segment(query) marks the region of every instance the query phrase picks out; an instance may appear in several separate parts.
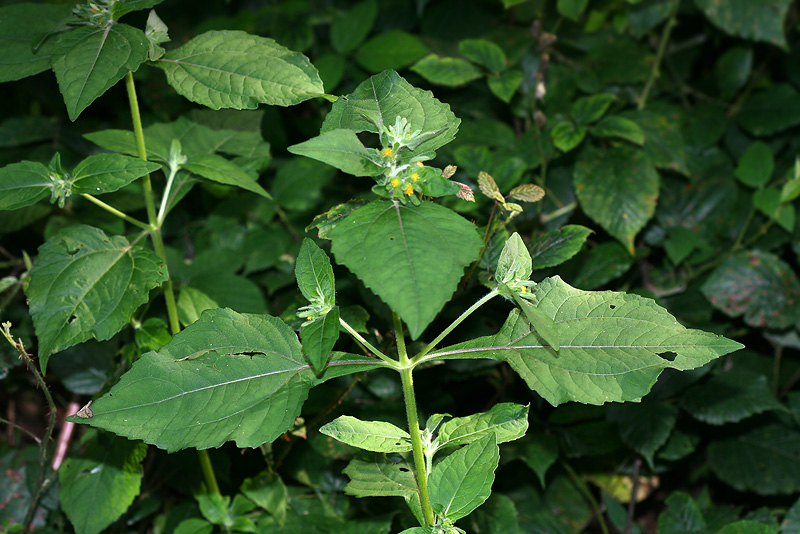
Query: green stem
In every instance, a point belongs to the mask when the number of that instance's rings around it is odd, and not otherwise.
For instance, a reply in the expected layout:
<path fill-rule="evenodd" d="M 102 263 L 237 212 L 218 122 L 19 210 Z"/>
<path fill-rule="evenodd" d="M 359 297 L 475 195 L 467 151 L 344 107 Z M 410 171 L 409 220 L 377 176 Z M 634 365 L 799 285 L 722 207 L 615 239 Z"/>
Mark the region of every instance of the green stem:
<path fill-rule="evenodd" d="M 435 359 L 435 355 L 426 359 L 425 356 L 454 329 L 470 315 L 484 304 L 499 294 L 496 288 L 480 299 L 457 318 L 419 353 L 411 360 L 411 364 L 415 366 L 428 359 Z"/>
<path fill-rule="evenodd" d="M 594 512 L 601 530 L 603 534 L 609 534 L 608 528 L 601 512 L 597 501 L 594 497 L 584 481 L 583 481 L 567 462 L 562 461 L 561 464 L 577 487 L 579 491 L 589 503 Z"/>
<path fill-rule="evenodd" d="M 667 45 L 672 31 L 677 22 L 677 16 L 680 0 L 674 0 L 673 4 L 673 8 L 669 18 L 664 27 L 658 49 L 656 58 L 653 64 L 650 75 L 643 90 L 637 106 L 639 110 L 645 109 L 650 90 L 655 82 L 660 76 L 660 67 L 665 55 Z"/>
<path fill-rule="evenodd" d="M 412 378 L 413 366 L 409 366 L 409 361 L 406 349 L 401 320 L 397 314 L 393 312 L 393 317 L 398 347 L 398 353 L 401 366 L 400 371 L 410 437 L 411 437 L 413 456 L 424 522 L 424 526 L 430 526 L 434 524 L 435 518 L 430 502 L 425 455 L 423 449 Z"/>
<path fill-rule="evenodd" d="M 374 355 L 378 357 L 387 363 L 393 368 L 397 368 L 397 362 L 384 354 L 370 343 L 347 323 L 345 320 L 340 317 L 339 321 L 341 326 L 343 326 L 353 338 L 354 338 Z"/>
<path fill-rule="evenodd" d="M 148 173 L 143 179 L 143 189 L 148 220 L 151 227 L 150 233 L 156 253 L 164 262 L 167 273 L 167 280 L 162 284 L 172 336 L 180 332 L 180 323 L 178 319 L 177 306 L 167 265 L 166 256 L 157 213 L 155 203 L 150 175 Z M 147 155 L 143 130 L 136 92 L 133 77 L 133 73 L 129 71 L 126 75 L 126 83 L 136 143 L 140 159 L 147 161 Z M 198 454 L 202 472 L 208 489 L 216 494 L 220 493 L 211 462 L 207 450 L 198 450 Z"/>
<path fill-rule="evenodd" d="M 111 206 L 91 195 L 87 194 L 81 194 L 81 196 L 110 213 L 138 227 L 148 231 L 151 231 L 155 228 L 146 223 L 140 221 Z"/>

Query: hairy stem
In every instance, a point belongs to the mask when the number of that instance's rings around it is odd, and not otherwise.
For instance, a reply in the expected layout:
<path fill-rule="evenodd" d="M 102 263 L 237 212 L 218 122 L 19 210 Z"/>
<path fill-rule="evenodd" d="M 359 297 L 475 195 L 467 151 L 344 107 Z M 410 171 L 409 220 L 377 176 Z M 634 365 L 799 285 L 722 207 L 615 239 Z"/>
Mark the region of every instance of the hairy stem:
<path fill-rule="evenodd" d="M 151 231 L 155 228 L 150 225 L 132 217 L 89 194 L 81 194 L 82 197 L 121 219 L 147 231 Z"/>
<path fill-rule="evenodd" d="M 384 354 L 370 343 L 354 329 L 343 319 L 340 317 L 339 321 L 341 326 L 345 328 L 350 335 L 359 343 L 369 351 L 371 352 L 373 356 L 377 356 L 388 364 L 393 368 L 397 368 L 397 362 Z"/>

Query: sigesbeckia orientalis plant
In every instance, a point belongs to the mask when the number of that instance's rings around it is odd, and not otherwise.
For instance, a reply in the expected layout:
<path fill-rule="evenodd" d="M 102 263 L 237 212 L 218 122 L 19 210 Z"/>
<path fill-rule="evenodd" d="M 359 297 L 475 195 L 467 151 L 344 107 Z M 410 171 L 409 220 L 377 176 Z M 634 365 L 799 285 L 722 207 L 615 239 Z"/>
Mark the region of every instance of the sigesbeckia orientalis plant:
<path fill-rule="evenodd" d="M 435 413 L 421 426 L 414 391 L 414 372 L 426 363 L 456 359 L 491 359 L 507 363 L 535 391 L 554 406 L 569 401 L 593 404 L 641 400 L 664 369 L 691 370 L 742 346 L 721 336 L 685 328 L 652 300 L 619 292 L 588 292 L 573 288 L 557 277 L 531 281 L 531 257 L 519 234 L 509 236 L 487 282 L 488 292 L 439 333 L 425 331 L 456 291 L 467 267 L 479 260 L 484 243 L 478 228 L 455 211 L 431 199 L 452 196 L 470 200 L 471 188 L 450 180 L 454 169 L 430 166 L 437 150 L 454 139 L 460 123 L 448 106 L 389 70 L 370 78 L 345 97 L 325 95 L 315 67 L 304 57 L 269 40 L 239 32 L 208 32 L 169 52 L 162 50 L 167 28 L 152 12 L 147 33 L 117 22 L 118 17 L 158 2 L 109 2 L 79 9 L 41 48 L 57 76 L 71 119 L 120 79 L 126 76 L 135 130 L 97 132 L 87 137 L 112 153 L 90 156 L 68 173 L 55 156 L 49 167 L 37 162 L 16 163 L 0 170 L 4 209 L 15 209 L 49 197 L 62 204 L 78 194 L 142 230 L 132 240 L 81 224 L 56 234 L 39 249 L 27 291 L 36 332 L 42 373 L 50 356 L 91 338 L 108 339 L 125 326 L 153 288 L 162 287 L 173 335 L 168 343 L 142 355 L 112 388 L 71 420 L 172 451 L 187 448 L 208 449 L 232 440 L 240 447 L 260 447 L 293 427 L 311 388 L 335 377 L 382 368 L 398 372 L 402 383 L 408 427 L 342 416 L 320 428 L 323 433 L 372 453 L 369 460 L 353 460 L 346 468 L 351 496 L 402 496 L 419 522 L 405 534 L 463 533 L 455 524 L 488 499 L 499 460 L 499 444 L 523 437 L 527 429 L 528 407 L 504 402 L 483 413 L 460 417 Z M 209 108 L 255 108 L 259 103 L 289 105 L 317 96 L 334 101 L 319 136 L 289 148 L 292 153 L 318 159 L 354 176 L 374 179 L 372 200 L 337 207 L 313 221 L 337 262 L 354 274 L 391 308 L 397 353 L 382 352 L 340 315 L 332 266 L 328 255 L 309 238 L 304 239 L 295 263 L 296 284 L 309 303 L 296 311 L 303 322 L 299 337 L 284 320 L 270 315 L 240 313 L 228 308 L 208 309 L 181 331 L 160 232 L 166 217 L 188 188 L 201 179 L 230 184 L 269 198 L 255 179 L 264 165 L 250 137 L 184 119 L 142 129 L 131 72 L 146 63 L 161 67 L 177 92 Z M 508 300 L 511 309 L 499 333 L 448 346 L 444 340 L 468 317 L 498 295 Z M 95 198 L 141 180 L 148 217 L 145 223 Z M 78 502 L 79 482 L 68 468 L 62 478 L 62 501 L 76 502 L 69 514 L 101 515 L 98 525 L 109 518 Z M 342 330 L 358 342 L 365 354 L 334 351 Z M 166 177 L 158 210 L 149 174 L 161 170 Z M 144 458 L 141 445 L 132 443 L 124 452 L 134 464 Z M 103 60 L 89 67 L 77 60 L 92 53 Z M 358 135 L 375 134 L 375 146 L 366 147 Z M 409 353 L 406 337 L 421 342 L 419 351 Z M 154 250 L 140 246 L 149 235 Z"/>

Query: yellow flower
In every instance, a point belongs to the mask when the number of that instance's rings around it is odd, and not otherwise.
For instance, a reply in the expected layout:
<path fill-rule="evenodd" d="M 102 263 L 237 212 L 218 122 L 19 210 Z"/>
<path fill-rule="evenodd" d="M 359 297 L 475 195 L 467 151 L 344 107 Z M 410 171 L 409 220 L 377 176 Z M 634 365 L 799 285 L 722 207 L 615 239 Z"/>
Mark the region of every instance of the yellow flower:
<path fill-rule="evenodd" d="M 424 163 L 421 161 L 417 161 L 416 164 L 419 167 L 424 167 Z"/>
<path fill-rule="evenodd" d="M 390 148 L 385 148 L 387 149 L 383 149 L 382 154 L 383 156 L 388 157 L 392 157 L 393 155 L 393 150 Z"/>
<path fill-rule="evenodd" d="M 408 185 L 406 189 L 404 191 L 405 194 L 409 196 L 413 194 L 414 191 L 412 186 L 410 185 Z"/>
<path fill-rule="evenodd" d="M 521 286 L 521 293 L 526 293 L 528 289 L 527 288 L 526 286 Z"/>
<path fill-rule="evenodd" d="M 392 188 L 393 187 L 397 188 L 400 184 L 400 180 L 397 178 L 396 178 L 391 181 Z"/>
<path fill-rule="evenodd" d="M 420 178 L 420 177 L 417 173 L 413 173 L 411 176 L 412 180 L 415 182 L 417 182 Z"/>

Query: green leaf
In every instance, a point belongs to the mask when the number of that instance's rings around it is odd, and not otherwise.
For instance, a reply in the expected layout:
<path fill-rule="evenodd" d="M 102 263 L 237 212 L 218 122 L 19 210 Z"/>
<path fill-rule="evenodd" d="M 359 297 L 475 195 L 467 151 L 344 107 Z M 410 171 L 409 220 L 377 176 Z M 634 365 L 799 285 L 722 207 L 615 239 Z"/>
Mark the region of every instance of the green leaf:
<path fill-rule="evenodd" d="M 135 71 L 147 59 L 148 49 L 147 39 L 142 31 L 124 24 L 115 24 L 104 27 L 83 26 L 59 35 L 51 50 L 52 58 L 52 68 L 55 74 L 71 120 L 75 121 L 82 111 L 126 75 L 130 71 Z"/>
<path fill-rule="evenodd" d="M 673 170 L 685 175 L 689 174 L 687 166 L 687 157 L 683 135 L 680 128 L 680 122 L 676 114 L 658 113 L 651 111 L 632 111 L 621 113 L 621 117 L 630 119 L 638 125 L 644 134 L 645 142 L 643 148 L 655 167 Z"/>
<path fill-rule="evenodd" d="M 576 257 L 575 261 L 581 265 L 579 272 L 572 280 L 575 286 L 585 289 L 593 289 L 604 285 L 620 276 L 629 270 L 633 264 L 633 257 L 617 242 L 609 241 L 595 246 Z"/>
<path fill-rule="evenodd" d="M 133 439 L 140 439 L 170 452 L 188 447 L 202 448 L 217 447 L 229 440 L 235 440 L 239 447 L 256 447 L 274 439 L 293 426 L 311 387 L 329 378 L 373 368 L 375 363 L 366 359 L 356 360 L 334 356 L 323 379 L 316 379 L 310 367 L 305 361 L 296 334 L 280 319 L 265 315 L 240 314 L 228 308 L 205 311 L 198 321 L 190 325 L 159 350 L 144 354 L 108 393 L 93 403 L 94 416 L 90 419 L 69 418 L 73 422 L 90 424 Z"/>
<path fill-rule="evenodd" d="M 238 187 L 245 190 L 256 193 L 268 199 L 272 198 L 270 194 L 265 190 L 246 172 L 236 164 L 221 156 L 214 154 L 204 154 L 191 157 L 188 162 L 182 165 L 183 168 L 192 173 L 212 181 L 223 184 Z"/>
<path fill-rule="evenodd" d="M 791 204 L 781 202 L 781 191 L 776 188 L 767 188 L 761 190 L 755 191 L 752 198 L 754 206 L 768 217 L 775 220 L 780 226 L 790 233 L 794 233 L 795 223 L 795 207 Z"/>
<path fill-rule="evenodd" d="M 386 127 L 394 125 L 396 118 L 401 117 L 407 120 L 411 131 L 437 132 L 437 135 L 422 142 L 412 153 L 423 154 L 432 152 L 453 140 L 461 120 L 456 118 L 449 106 L 434 98 L 431 92 L 415 88 L 394 71 L 386 71 L 371 77 L 361 84 L 350 94 L 334 103 L 322 126 L 322 133 L 341 128 L 350 129 L 357 133 L 364 131 L 379 133 Z"/>
<path fill-rule="evenodd" d="M 559 448 L 557 438 L 552 435 L 539 431 L 534 433 L 529 433 L 521 444 L 522 446 L 522 460 L 535 472 L 542 487 L 545 487 L 545 477 L 548 470 L 557 460 L 559 456 Z"/>
<path fill-rule="evenodd" d="M 129 13 L 141 10 L 149 9 L 163 2 L 165 0 L 126 0 L 114 2 L 111 6 L 111 13 L 114 20 L 116 20 Z"/>
<path fill-rule="evenodd" d="M 569 120 L 563 120 L 557 123 L 550 133 L 550 136 L 555 146 L 563 152 L 568 152 L 577 147 L 582 142 L 586 135 L 587 131 L 586 126 L 576 124 Z"/>
<path fill-rule="evenodd" d="M 691 496 L 683 492 L 677 491 L 671 494 L 665 501 L 668 507 L 658 518 L 658 531 L 664 534 L 687 534 L 693 532 L 700 534 L 707 532 L 706 525 L 703 515 L 698 505 Z"/>
<path fill-rule="evenodd" d="M 94 195 L 108 193 L 116 191 L 135 180 L 161 168 L 160 164 L 118 154 L 98 154 L 87 158 L 80 162 L 73 170 L 73 181 L 72 192 L 79 194 L 90 194 Z"/>
<path fill-rule="evenodd" d="M 474 226 L 451 210 L 426 201 L 416 206 L 387 201 L 375 201 L 358 209 L 327 233 L 332 242 L 332 250 L 338 262 L 346 266 L 395 311 L 399 314 L 408 326 L 412 339 L 416 339 L 453 294 L 466 266 L 478 258 L 482 242 Z"/>
<path fill-rule="evenodd" d="M 551 317 L 558 327 L 561 347 L 558 353 L 544 343 L 518 311 L 513 310 L 499 333 L 443 349 L 430 355 L 445 358 L 489 358 L 508 362 L 530 387 L 554 405 L 572 401 L 588 404 L 602 404 L 606 402 L 638 401 L 647 393 L 664 368 L 683 370 L 694 369 L 720 356 L 739 349 L 742 345 L 717 335 L 685 328 L 671 315 L 653 301 L 636 295 L 608 291 L 588 292 L 570 287 L 557 276 L 541 281 L 532 291 L 539 309 Z"/>
<path fill-rule="evenodd" d="M 415 63 L 410 69 L 415 72 L 430 82 L 436 84 L 452 87 L 465 84 L 483 76 L 482 72 L 471 63 L 463 59 L 458 58 L 446 57 L 442 58 L 435 54 L 429 54 Z"/>
<path fill-rule="evenodd" d="M 608 420 L 618 425 L 623 442 L 644 457 L 652 469 L 654 454 L 666 443 L 672 432 L 677 421 L 678 410 L 673 404 L 662 401 L 653 401 L 648 397 L 640 403 L 611 404 L 607 413 Z"/>
<path fill-rule="evenodd" d="M 560 350 L 560 339 L 559 330 L 554 321 L 546 314 L 540 310 L 534 305 L 514 293 L 513 295 L 514 299 L 538 335 L 551 347 L 557 352 Z"/>
<path fill-rule="evenodd" d="M 52 237 L 39 248 L 39 254 L 31 270 L 31 282 L 26 291 L 38 340 L 38 353 L 43 374 L 51 354 L 94 337 L 99 340 L 109 339 L 128 323 L 134 311 L 148 300 L 148 291 L 167 279 L 165 264 L 151 251 L 132 247 L 128 240 L 121 236 L 108 236 L 98 229 L 83 225 L 78 225 L 66 229 Z"/>
<path fill-rule="evenodd" d="M 376 0 L 365 0 L 344 11 L 337 13 L 331 24 L 330 31 L 330 43 L 339 54 L 346 54 L 354 50 L 365 39 L 372 29 L 378 13 L 378 5 Z"/>
<path fill-rule="evenodd" d="M 471 524 L 476 526 L 474 532 L 501 534 L 522 534 L 519 523 L 518 512 L 513 500 L 506 495 L 495 493 L 486 501 L 486 503 L 470 517 Z"/>
<path fill-rule="evenodd" d="M 497 444 L 513 441 L 524 436 L 528 428 L 528 419 L 529 407 L 511 403 L 501 403 L 495 405 L 487 412 L 446 420 L 438 429 L 438 434 L 433 444 L 436 450 L 444 448 L 469 444 L 490 434 L 494 434 Z"/>
<path fill-rule="evenodd" d="M 727 258 L 710 276 L 703 285 L 701 290 L 711 304 L 731 317 L 744 316 L 744 320 L 748 325 L 778 329 L 795 325 L 800 318 L 800 307 L 796 306 L 800 299 L 800 282 L 791 267 L 781 259 L 771 253 L 758 251 L 747 251 Z"/>
<path fill-rule="evenodd" d="M 29 161 L 22 161 L 0 168 L 0 210 L 13 210 L 31 205 L 49 196 L 53 185 L 48 167 L 40 163 Z"/>
<path fill-rule="evenodd" d="M 171 340 L 172 336 L 169 331 L 166 323 L 163 319 L 156 317 L 152 317 L 145 320 L 140 327 L 135 328 L 135 336 L 136 346 L 143 352 L 159 349 Z M 55 367 L 54 371 L 58 374 L 63 357 L 60 357 L 53 362 Z M 106 385 L 105 380 L 91 393 L 93 394 Z M 77 346 L 82 348 L 85 344 Z M 75 349 L 67 349 L 68 352 Z"/>
<path fill-rule="evenodd" d="M 340 331 L 339 310 L 338 306 L 334 306 L 330 311 L 316 320 L 312 323 L 302 328 L 300 335 L 303 349 L 310 363 L 317 372 L 324 370 L 330 354 L 335 344 L 339 337 Z"/>
<path fill-rule="evenodd" d="M 372 160 L 367 150 L 352 130 L 346 129 L 335 129 L 333 130 L 325 131 L 318 136 L 298 144 L 292 145 L 288 149 L 291 153 L 308 157 L 321 161 L 354 176 L 376 176 L 382 174 L 384 168 Z"/>
<path fill-rule="evenodd" d="M 774 160 L 772 151 L 768 145 L 762 142 L 758 141 L 751 144 L 745 151 L 740 158 L 734 175 L 744 184 L 754 188 L 762 187 L 768 183 L 772 175 L 774 168 Z"/>
<path fill-rule="evenodd" d="M 727 33 L 747 39 L 771 43 L 782 48 L 787 48 L 783 29 L 785 19 L 791 4 L 791 0 L 765 0 L 761 2 L 753 2 L 749 0 L 727 0 L 723 2 L 712 0 L 695 0 L 696 5 L 702 10 L 712 23 Z"/>
<path fill-rule="evenodd" d="M 518 233 L 514 232 L 507 240 L 501 252 L 495 273 L 495 277 L 498 282 L 506 284 L 512 282 L 522 280 L 528 280 L 532 272 L 532 267 L 531 256 Z"/>
<path fill-rule="evenodd" d="M 227 108 L 252 109 L 261 104 L 290 106 L 324 94 L 324 89 L 317 71 L 305 56 L 281 46 L 272 39 L 251 35 L 241 31 L 208 31 L 194 38 L 182 46 L 169 52 L 155 63 L 166 72 L 168 83 L 180 94 L 190 100 L 214 109 Z"/>
<path fill-rule="evenodd" d="M 625 140 L 641 146 L 645 144 L 645 135 L 639 125 L 631 120 L 621 116 L 614 115 L 605 117 L 592 127 L 589 131 L 593 136 L 603 138 L 616 138 Z"/>
<path fill-rule="evenodd" d="M 772 393 L 766 376 L 746 369 L 735 368 L 717 373 L 706 383 L 694 385 L 681 394 L 680 406 L 697 419 L 711 425 L 719 425 L 738 422 L 751 416 L 770 410 L 785 410 L 784 406 L 776 399 Z"/>
<path fill-rule="evenodd" d="M 69 16 L 73 6 L 68 4 L 46 4 L 20 3 L 3 6 L 0 10 L 0 83 L 17 80 L 37 74 L 50 68 L 50 47 L 46 42 L 36 53 L 33 48 L 34 39 L 48 32 L 61 21 Z"/>
<path fill-rule="evenodd" d="M 280 477 L 269 471 L 265 471 L 254 477 L 245 479 L 240 487 L 240 491 L 251 500 L 259 506 L 267 511 L 281 523 L 285 520 L 288 504 L 288 491 L 286 486 Z"/>
<path fill-rule="evenodd" d="M 412 470 L 403 464 L 397 464 L 386 461 L 372 461 L 352 460 L 343 471 L 351 480 L 344 489 L 346 494 L 358 497 L 371 497 L 396 496 L 403 497 L 406 502 L 418 520 L 422 522 L 422 513 L 418 487 Z"/>
<path fill-rule="evenodd" d="M 335 303 L 335 280 L 330 260 L 325 252 L 315 244 L 313 240 L 305 238 L 302 243 L 295 264 L 295 275 L 299 288 L 306 299 L 312 302 L 322 297 L 332 304 Z"/>
<path fill-rule="evenodd" d="M 773 84 L 761 92 L 748 96 L 743 103 L 739 114 L 737 118 L 740 125 L 747 131 L 756 136 L 768 136 L 783 131 L 800 123 L 800 93 L 789 84 Z"/>
<path fill-rule="evenodd" d="M 616 95 L 609 93 L 601 93 L 590 96 L 583 97 L 575 101 L 572 105 L 570 116 L 580 125 L 586 125 L 591 124 L 599 120 L 606 112 L 611 105 L 616 99 Z"/>
<path fill-rule="evenodd" d="M 94 437 L 87 450 L 80 455 L 68 458 L 58 471 L 60 487 L 59 494 L 62 508 L 75 529 L 76 534 L 98 534 L 115 521 L 127 510 L 139 493 L 143 472 L 141 464 L 147 452 L 147 446 L 143 443 L 131 441 L 113 436 L 102 435 Z"/>
<path fill-rule="evenodd" d="M 186 286 L 181 288 L 177 304 L 178 317 L 180 321 L 185 327 L 197 321 L 204 310 L 220 308 L 216 302 L 203 292 L 195 288 Z"/>
<path fill-rule="evenodd" d="M 430 503 L 435 513 L 440 517 L 455 521 L 469 514 L 490 496 L 495 471 L 499 462 L 499 451 L 494 434 L 490 433 L 482 438 L 469 444 L 446 457 L 434 466 L 429 476 Z"/>
<path fill-rule="evenodd" d="M 487 83 L 489 88 L 493 94 L 504 102 L 509 103 L 513 95 L 521 85 L 524 77 L 523 72 L 517 69 L 510 69 L 497 75 L 490 75 L 487 79 Z"/>
<path fill-rule="evenodd" d="M 458 47 L 461 54 L 470 60 L 486 68 L 493 73 L 498 74 L 505 70 L 507 63 L 507 58 L 502 48 L 493 42 L 482 39 L 465 39 L 460 41 Z"/>
<path fill-rule="evenodd" d="M 399 69 L 409 66 L 427 54 L 430 50 L 416 35 L 396 30 L 391 30 L 379 34 L 373 37 L 361 46 L 355 54 L 355 59 L 359 65 L 369 72 L 376 73 L 389 69 Z"/>
<path fill-rule="evenodd" d="M 779 534 L 778 527 L 774 525 L 755 520 L 740 520 L 726 525 L 716 532 L 719 534 Z"/>
<path fill-rule="evenodd" d="M 722 93 L 726 98 L 732 98 L 738 91 L 744 87 L 750 77 L 752 71 L 753 55 L 753 49 L 748 46 L 738 46 L 729 49 L 720 57 L 715 66 L 714 73 L 717 81 L 717 85 Z"/>
<path fill-rule="evenodd" d="M 773 424 L 752 430 L 734 437 L 712 442 L 707 449 L 707 461 L 712 470 L 719 478 L 739 491 L 751 491 L 762 495 L 791 494 L 800 491 L 800 464 L 796 461 L 800 452 L 800 433 L 794 428 Z"/>
<path fill-rule="evenodd" d="M 352 416 L 341 416 L 320 428 L 320 432 L 349 445 L 373 452 L 394 453 L 411 451 L 410 435 L 405 431 L 388 422 L 376 421 L 362 421 Z"/>
<path fill-rule="evenodd" d="M 557 5 L 558 12 L 563 16 L 576 22 L 586 8 L 588 4 L 588 0 L 558 0 Z"/>
<path fill-rule="evenodd" d="M 599 224 L 610 234 L 621 242 L 632 255 L 634 250 L 633 242 L 636 235 L 653 215 L 659 191 L 659 177 L 648 157 L 641 151 L 629 146 L 620 145 L 603 148 L 589 146 L 579 154 L 574 173 L 574 181 L 576 193 L 584 212 Z"/>
<path fill-rule="evenodd" d="M 533 270 L 556 266 L 568 260 L 580 251 L 587 238 L 593 232 L 589 228 L 579 225 L 568 225 L 545 233 L 533 240 L 530 246 Z"/>

